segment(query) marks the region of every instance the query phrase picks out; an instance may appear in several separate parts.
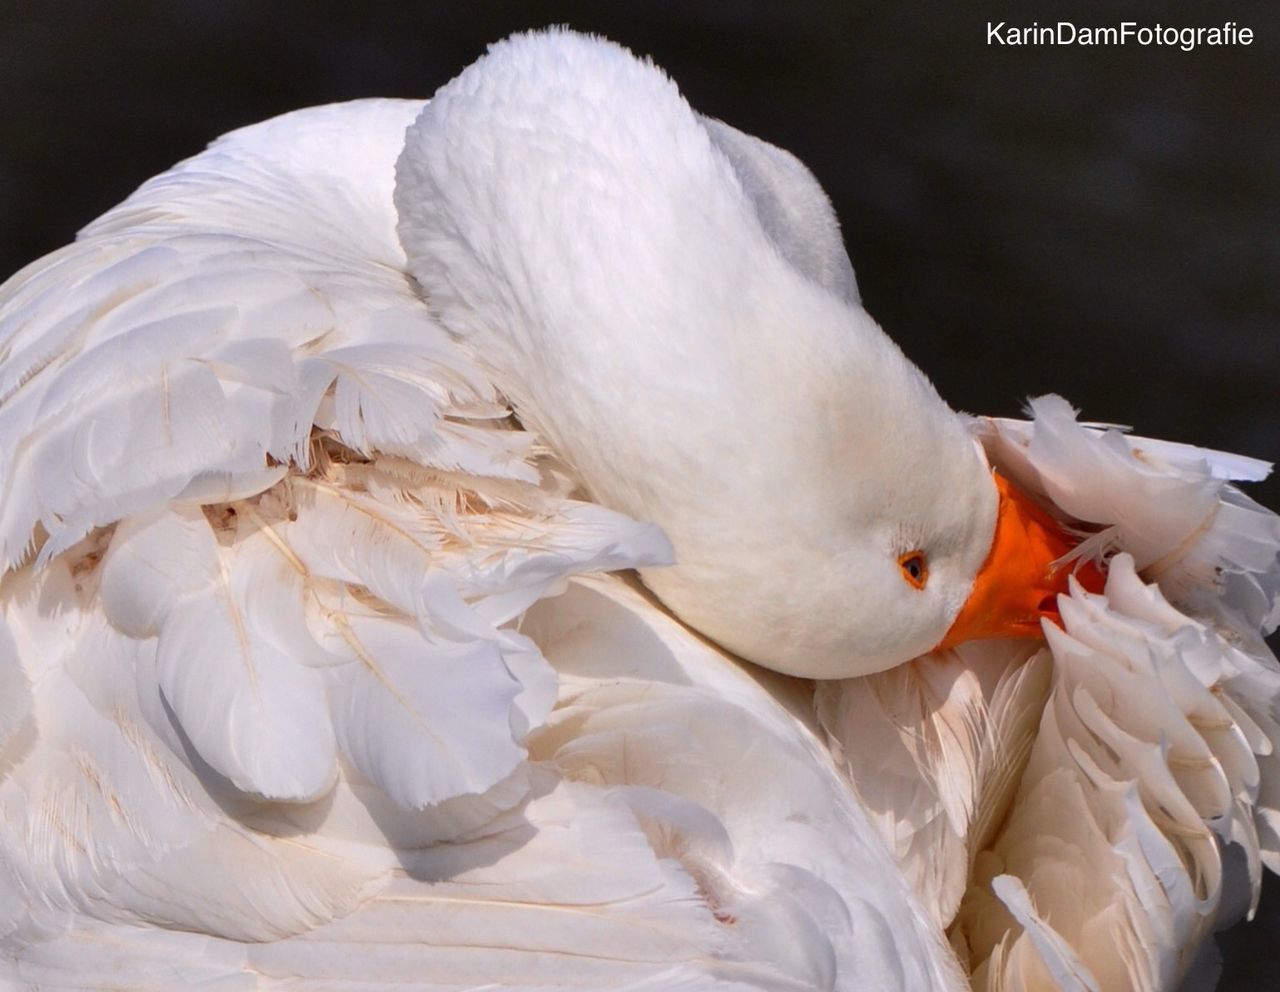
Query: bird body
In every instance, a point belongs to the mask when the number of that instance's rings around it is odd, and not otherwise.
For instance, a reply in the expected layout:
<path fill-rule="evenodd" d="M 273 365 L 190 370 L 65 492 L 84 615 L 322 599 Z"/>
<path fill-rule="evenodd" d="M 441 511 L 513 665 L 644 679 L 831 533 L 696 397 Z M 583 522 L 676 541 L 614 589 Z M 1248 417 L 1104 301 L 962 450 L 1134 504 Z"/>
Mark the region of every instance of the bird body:
<path fill-rule="evenodd" d="M 1275 627 L 1277 522 L 1228 483 L 1260 474 L 1257 462 L 1081 426 L 1063 401 L 1040 400 L 1030 424 L 956 416 L 863 310 L 830 204 L 803 165 L 783 151 L 692 112 L 662 72 L 610 44 L 559 31 L 506 41 L 428 102 L 371 100 L 301 111 L 231 133 L 161 176 L 0 289 L 0 981 L 19 988 L 835 988 L 1174 988 L 1215 925 L 1256 899 L 1261 859 L 1276 863 L 1274 759 L 1280 679 L 1258 631 Z M 992 465 L 1051 513 L 1092 533 L 1078 554 L 1117 550 L 1104 596 L 1075 585 L 1043 640 L 974 641 L 929 653 L 958 623 L 1007 516 Z M 1221 860 L 1228 843 L 1247 853 L 1243 875 Z M 1062 911 L 1088 905 L 1105 924 Z"/>

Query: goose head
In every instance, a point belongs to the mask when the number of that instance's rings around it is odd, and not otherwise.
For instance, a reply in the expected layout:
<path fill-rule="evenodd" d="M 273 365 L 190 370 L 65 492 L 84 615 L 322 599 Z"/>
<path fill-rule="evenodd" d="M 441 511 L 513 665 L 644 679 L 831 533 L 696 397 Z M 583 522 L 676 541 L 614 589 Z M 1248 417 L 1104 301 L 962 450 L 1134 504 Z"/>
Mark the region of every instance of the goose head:
<path fill-rule="evenodd" d="M 509 38 L 439 91 L 410 128 L 397 166 L 396 203 L 409 269 L 437 318 L 486 365 L 521 417 L 571 466 L 592 499 L 663 527 L 674 546 L 674 565 L 644 571 L 645 584 L 688 625 L 751 661 L 791 674 L 829 679 L 871 673 L 975 636 L 1036 635 L 1065 581 L 1050 564 L 1071 545 L 1053 522 L 994 474 L 965 424 L 863 309 L 829 202 L 809 172 L 789 154 L 695 113 L 662 71 L 613 44 L 565 31 Z"/>

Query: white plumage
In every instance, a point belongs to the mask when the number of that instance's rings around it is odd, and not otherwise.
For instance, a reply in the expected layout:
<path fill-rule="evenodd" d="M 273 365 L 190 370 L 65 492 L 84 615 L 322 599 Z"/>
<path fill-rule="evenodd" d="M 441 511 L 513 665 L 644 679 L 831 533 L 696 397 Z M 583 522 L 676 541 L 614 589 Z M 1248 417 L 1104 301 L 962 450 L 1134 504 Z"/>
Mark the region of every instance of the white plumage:
<path fill-rule="evenodd" d="M 1259 463 L 1079 425 L 1065 402 L 1049 396 L 1032 404 L 1033 424 L 983 420 L 974 424 L 1000 467 L 1086 521 L 1109 527 L 1098 534 L 1126 549 L 1111 559 L 1105 598 L 1075 587 L 1060 603 L 1065 631 L 1046 624 L 1047 645 L 975 643 L 863 679 L 817 683 L 818 712 L 858 792 L 925 903 L 934 908 L 979 988 L 1174 989 L 1210 933 L 1256 907 L 1263 863 L 1275 864 L 1275 750 L 1280 674 L 1258 631 L 1273 597 L 1277 519 L 1224 481 L 1231 473 L 1258 475 Z M 1138 573 L 1134 546 L 1164 568 Z M 1207 567 L 1220 575 L 1187 574 Z"/>
<path fill-rule="evenodd" d="M 787 153 L 692 113 L 665 75 L 610 44 L 559 32 L 506 41 L 429 103 L 375 100 L 301 111 L 232 134 L 156 179 L 0 290 L 0 986 L 19 988 L 505 988 L 1174 989 L 1213 930 L 1256 904 L 1262 864 L 1280 866 L 1280 673 L 1261 636 L 1276 626 L 1278 520 L 1229 484 L 1266 473 L 1256 461 L 1081 425 L 1063 400 L 1037 400 L 1031 423 L 959 419 L 865 315 L 830 205 L 806 169 Z M 1079 554 L 1113 554 L 1104 596 L 1073 587 L 1045 641 L 977 641 L 920 656 L 954 621 L 992 539 L 988 462 L 1090 536 Z M 934 549 L 929 592 L 909 590 L 882 558 L 916 546 Z M 674 619 L 626 570 L 634 568 L 685 622 L 775 670 L 845 677 L 816 683 L 745 664 Z"/>

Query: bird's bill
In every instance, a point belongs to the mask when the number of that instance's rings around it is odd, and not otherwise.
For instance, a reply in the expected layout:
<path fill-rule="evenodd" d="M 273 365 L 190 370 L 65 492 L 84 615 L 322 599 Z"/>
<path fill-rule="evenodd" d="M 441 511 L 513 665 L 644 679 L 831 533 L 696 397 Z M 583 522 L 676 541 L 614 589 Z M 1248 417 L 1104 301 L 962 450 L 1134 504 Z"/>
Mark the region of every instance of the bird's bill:
<path fill-rule="evenodd" d="M 1068 576 L 1073 573 L 1073 564 L 1054 565 L 1078 543 L 1054 518 L 999 473 L 992 474 L 1000 496 L 992 548 L 977 576 L 969 597 L 936 651 L 970 640 L 1007 637 L 1040 638 L 1042 617 L 1061 624 L 1057 603 L 1058 595 L 1067 591 Z M 1092 562 L 1075 565 L 1074 574 L 1087 590 L 1101 592 L 1104 582 L 1103 573 Z"/>

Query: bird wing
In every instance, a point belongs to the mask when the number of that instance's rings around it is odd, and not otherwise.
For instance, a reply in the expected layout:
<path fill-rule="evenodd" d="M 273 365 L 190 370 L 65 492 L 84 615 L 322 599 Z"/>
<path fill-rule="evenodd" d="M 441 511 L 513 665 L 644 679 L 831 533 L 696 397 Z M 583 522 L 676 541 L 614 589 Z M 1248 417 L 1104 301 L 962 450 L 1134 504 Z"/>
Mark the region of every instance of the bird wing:
<path fill-rule="evenodd" d="M 803 718 L 623 582 L 574 584 L 582 574 L 664 563 L 671 547 L 657 529 L 573 498 L 570 473 L 513 419 L 478 362 L 434 322 L 406 273 L 392 203 L 395 160 L 418 103 L 366 101 L 299 112 L 234 133 L 143 187 L 63 250 L 29 267 L 0 289 L 0 938 L 0 984 L 87 988 L 474 988 L 781 989 L 846 987 L 857 978 L 887 989 L 961 989 L 953 956 L 895 868 Z"/>
<path fill-rule="evenodd" d="M 45 562 L 99 527 L 179 498 L 205 502 L 259 493 L 283 476 L 286 463 L 310 466 L 314 427 L 329 430 L 352 452 L 404 454 L 425 466 L 477 476 L 536 482 L 527 434 L 498 428 L 506 412 L 477 368 L 430 318 L 406 277 L 391 204 L 394 164 L 405 128 L 422 105 L 409 101 L 368 101 L 296 113 L 228 135 L 203 154 L 154 179 L 82 232 L 77 242 L 29 266 L 6 283 L 0 310 L 0 566 L 24 563 L 38 537 Z"/>
<path fill-rule="evenodd" d="M 1269 467 L 1252 459 L 1142 438 L 1076 421 L 1075 411 L 1055 396 L 1032 402 L 1033 421 L 977 420 L 973 425 L 994 466 L 1087 536 L 1078 553 L 1111 557 L 1105 593 L 1093 596 L 1077 586 L 1060 600 L 1063 628 L 1046 624 L 1047 650 L 992 642 L 927 656 L 897 671 L 819 688 L 820 714 L 854 781 L 875 783 L 870 805 L 918 891 L 935 905 L 978 989 L 1161 989 L 1173 987 L 1194 965 L 1209 934 L 1256 907 L 1263 865 L 1276 868 L 1280 794 L 1280 667 L 1262 638 L 1276 628 L 1280 562 L 1280 520 L 1230 484 L 1231 479 L 1260 479 Z"/>
<path fill-rule="evenodd" d="M 849 781 L 941 930 L 951 925 L 969 883 L 973 851 L 994 834 L 1024 768 L 1048 691 L 1051 668 L 1047 652 L 1032 641 L 968 643 L 952 650 L 927 655 L 885 672 L 853 679 L 818 682 L 815 695 L 818 718 Z"/>
<path fill-rule="evenodd" d="M 773 246 L 800 272 L 853 306 L 861 303 L 855 276 L 846 251 L 839 221 L 824 190 L 801 160 L 789 152 L 736 129 L 719 120 L 698 115 L 716 148 L 726 157 Z"/>

